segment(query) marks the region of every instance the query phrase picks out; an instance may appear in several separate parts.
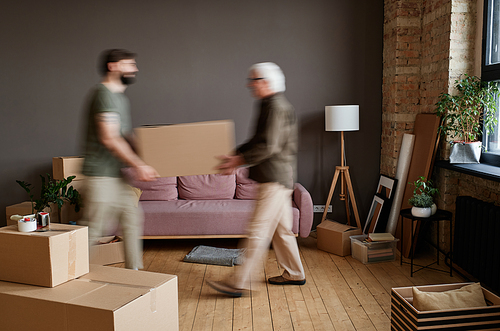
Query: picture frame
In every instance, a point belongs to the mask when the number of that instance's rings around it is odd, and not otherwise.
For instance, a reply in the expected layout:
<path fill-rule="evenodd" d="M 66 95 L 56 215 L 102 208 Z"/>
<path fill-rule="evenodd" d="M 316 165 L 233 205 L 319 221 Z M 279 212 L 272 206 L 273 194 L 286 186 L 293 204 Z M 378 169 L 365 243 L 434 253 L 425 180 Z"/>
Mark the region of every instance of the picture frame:
<path fill-rule="evenodd" d="M 394 194 L 395 188 L 396 190 L 397 179 L 391 178 L 384 175 L 380 175 L 380 177 L 376 192 L 376 196 L 377 195 L 386 199 L 391 200 L 392 200 Z"/>
<path fill-rule="evenodd" d="M 386 200 L 382 197 L 375 195 L 372 201 L 371 207 L 367 217 L 363 231 L 364 234 L 373 233 L 376 228 L 378 222 L 382 213 L 383 207 Z"/>

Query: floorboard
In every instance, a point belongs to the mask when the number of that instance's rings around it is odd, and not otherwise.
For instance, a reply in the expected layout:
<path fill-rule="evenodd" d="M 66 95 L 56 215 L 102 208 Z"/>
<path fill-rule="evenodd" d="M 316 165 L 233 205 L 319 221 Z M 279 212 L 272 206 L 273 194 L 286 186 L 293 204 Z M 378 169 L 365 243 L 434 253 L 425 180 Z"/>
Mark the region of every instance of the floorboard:
<path fill-rule="evenodd" d="M 206 285 L 206 279 L 223 280 L 230 278 L 236 268 L 183 262 L 183 257 L 196 246 L 201 244 L 217 247 L 236 248 L 238 243 L 237 239 L 177 239 L 173 240 L 157 239 L 144 241 L 143 270 L 178 275 L 179 331 L 200 331 L 204 330 L 223 331 L 270 331 L 279 330 L 302 331 L 390 330 L 391 288 L 395 287 L 464 282 L 458 275 L 449 276 L 449 269 L 442 261 L 433 267 L 442 271 L 423 269 L 410 276 L 410 265 L 406 263 L 400 264 L 399 256 L 395 261 L 365 264 L 349 256 L 342 257 L 317 249 L 314 234 L 307 238 L 297 238 L 307 280 L 304 286 L 283 286 L 271 285 L 266 282 L 266 278 L 282 274 L 272 248 L 252 278 L 252 289 L 247 295 L 240 298 L 225 297 Z M 435 261 L 435 255 L 417 254 L 415 263 L 425 265 Z M 112 266 L 124 268 L 124 262 Z M 409 262 L 408 258 L 402 261 Z"/>

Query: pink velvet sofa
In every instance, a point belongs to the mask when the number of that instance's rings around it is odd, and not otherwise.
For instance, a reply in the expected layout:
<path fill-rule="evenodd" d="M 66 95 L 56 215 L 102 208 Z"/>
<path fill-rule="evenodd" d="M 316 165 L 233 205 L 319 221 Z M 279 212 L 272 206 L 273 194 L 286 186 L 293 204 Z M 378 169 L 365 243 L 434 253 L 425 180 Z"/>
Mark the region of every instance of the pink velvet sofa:
<path fill-rule="evenodd" d="M 251 216 L 254 207 L 257 188 L 257 183 L 248 178 L 248 168 L 239 168 L 235 175 L 228 176 L 216 175 L 204 175 L 161 178 L 154 182 L 139 182 L 131 180 L 130 184 L 142 190 L 139 203 L 144 212 L 144 239 L 171 238 L 215 238 L 219 237 L 236 238 L 244 237 L 247 224 Z M 291 203 L 293 208 L 293 232 L 302 237 L 309 236 L 313 221 L 313 204 L 310 194 L 302 185 L 297 183 L 294 190 Z"/>

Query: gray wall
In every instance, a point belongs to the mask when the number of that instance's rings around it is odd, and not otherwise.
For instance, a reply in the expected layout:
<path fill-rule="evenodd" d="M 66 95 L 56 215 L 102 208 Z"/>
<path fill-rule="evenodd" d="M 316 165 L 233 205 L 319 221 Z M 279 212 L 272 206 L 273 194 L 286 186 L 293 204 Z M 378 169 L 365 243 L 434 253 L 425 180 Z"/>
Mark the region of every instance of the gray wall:
<path fill-rule="evenodd" d="M 100 79 L 95 69 L 97 55 L 105 48 L 126 48 L 138 53 L 139 81 L 126 91 L 132 103 L 134 125 L 229 119 L 235 120 L 237 144 L 242 143 L 250 133 L 254 116 L 254 103 L 245 86 L 246 70 L 254 62 L 273 61 L 281 66 L 287 78 L 287 96 L 296 109 L 300 123 L 299 181 L 311 192 L 315 204 L 324 204 L 336 165 L 340 164 L 339 132 L 324 132 L 324 106 L 336 104 L 360 104 L 360 131 L 346 133 L 346 152 L 361 217 L 364 223 L 378 180 L 380 153 L 383 18 L 383 2 L 370 0 L 270 0 L 266 1 L 220 0 L 144 0 L 28 1 L 18 0 L 2 4 L 0 15 L 0 110 L 1 114 L 0 129 L 0 225 L 5 224 L 5 206 L 27 200 L 27 194 L 15 183 L 16 179 L 29 181 L 39 187 L 39 175 L 51 172 L 52 156 L 69 156 L 81 153 L 83 107 L 88 90 Z M 344 219 L 344 207 L 335 198 L 334 219 Z"/>

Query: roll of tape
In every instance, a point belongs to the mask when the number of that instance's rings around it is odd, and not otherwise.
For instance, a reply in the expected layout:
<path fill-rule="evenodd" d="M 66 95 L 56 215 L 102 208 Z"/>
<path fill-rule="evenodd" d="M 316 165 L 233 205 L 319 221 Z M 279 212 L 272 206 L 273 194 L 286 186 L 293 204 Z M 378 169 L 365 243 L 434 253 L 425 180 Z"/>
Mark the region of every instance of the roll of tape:
<path fill-rule="evenodd" d="M 36 218 L 25 218 L 23 219 L 18 221 L 18 231 L 23 232 L 31 232 L 37 230 L 37 222 Z"/>

